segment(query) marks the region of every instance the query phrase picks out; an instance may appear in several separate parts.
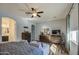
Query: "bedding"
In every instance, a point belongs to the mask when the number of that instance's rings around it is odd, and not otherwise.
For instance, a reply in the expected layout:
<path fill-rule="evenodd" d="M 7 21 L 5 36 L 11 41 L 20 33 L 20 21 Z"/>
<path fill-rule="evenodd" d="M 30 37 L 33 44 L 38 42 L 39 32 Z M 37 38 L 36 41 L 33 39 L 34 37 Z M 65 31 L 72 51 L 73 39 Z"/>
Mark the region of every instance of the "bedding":
<path fill-rule="evenodd" d="M 21 41 L 17 42 L 10 42 L 0 43 L 0 52 L 3 52 L 0 54 L 4 55 L 8 54 L 6 55 L 44 55 L 45 54 L 43 49 L 45 49 L 45 47 L 42 47 L 40 42 L 39 41 L 38 46 L 32 45 L 30 44 L 32 43 L 28 43 L 24 41 Z M 7 52 L 9 53 L 6 53 Z M 46 52 L 46 54 L 47 54 L 47 53 Z"/>
<path fill-rule="evenodd" d="M 43 56 L 44 55 L 48 55 L 50 50 L 49 51 L 50 45 L 49 44 L 42 42 L 33 41 L 29 43 L 31 44 L 29 45 L 34 46 L 38 48 L 37 51 L 38 53 L 38 51 L 42 51 Z"/>

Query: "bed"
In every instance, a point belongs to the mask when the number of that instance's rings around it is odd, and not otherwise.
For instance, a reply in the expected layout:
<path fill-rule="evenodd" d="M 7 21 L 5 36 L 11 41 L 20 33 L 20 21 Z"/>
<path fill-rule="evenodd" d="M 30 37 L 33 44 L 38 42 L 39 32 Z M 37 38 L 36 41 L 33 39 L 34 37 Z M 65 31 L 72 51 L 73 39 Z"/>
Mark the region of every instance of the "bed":
<path fill-rule="evenodd" d="M 48 55 L 49 53 L 49 45 L 41 42 L 37 42 L 37 44 L 32 42 L 31 43 L 27 43 L 27 41 L 21 41 L 17 42 L 8 42 L 0 43 L 0 55 Z M 46 52 L 45 53 L 45 51 L 46 51 Z"/>

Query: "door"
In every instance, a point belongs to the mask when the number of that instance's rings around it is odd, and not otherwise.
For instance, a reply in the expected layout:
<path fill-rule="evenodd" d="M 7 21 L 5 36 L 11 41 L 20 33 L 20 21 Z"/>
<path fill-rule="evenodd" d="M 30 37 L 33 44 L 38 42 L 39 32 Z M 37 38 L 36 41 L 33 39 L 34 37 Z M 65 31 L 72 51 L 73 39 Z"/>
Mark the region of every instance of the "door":
<path fill-rule="evenodd" d="M 31 40 L 35 40 L 35 25 L 32 25 L 31 28 Z"/>

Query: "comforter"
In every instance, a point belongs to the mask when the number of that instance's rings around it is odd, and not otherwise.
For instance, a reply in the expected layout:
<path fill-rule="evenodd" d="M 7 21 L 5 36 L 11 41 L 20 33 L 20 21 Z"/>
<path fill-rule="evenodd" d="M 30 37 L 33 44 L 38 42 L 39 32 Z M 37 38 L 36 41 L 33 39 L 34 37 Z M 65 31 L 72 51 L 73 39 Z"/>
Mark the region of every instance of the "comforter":
<path fill-rule="evenodd" d="M 24 41 L 19 41 L 21 42 L 12 42 L 0 43 L 0 54 L 3 55 L 44 55 L 43 49 L 39 47 L 33 46 L 35 45 L 28 44 L 28 43 Z M 39 46 L 40 46 L 40 45 L 39 44 Z"/>

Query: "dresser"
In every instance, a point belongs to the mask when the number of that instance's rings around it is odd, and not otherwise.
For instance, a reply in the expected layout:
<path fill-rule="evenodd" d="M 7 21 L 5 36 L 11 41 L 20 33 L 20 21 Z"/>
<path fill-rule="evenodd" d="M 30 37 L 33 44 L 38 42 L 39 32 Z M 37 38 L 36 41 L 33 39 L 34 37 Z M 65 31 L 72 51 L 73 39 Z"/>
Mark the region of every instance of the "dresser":
<path fill-rule="evenodd" d="M 31 33 L 27 32 L 22 32 L 22 40 L 27 40 L 29 43 L 31 40 Z"/>
<path fill-rule="evenodd" d="M 2 36 L 2 42 L 9 41 L 9 36 Z"/>
<path fill-rule="evenodd" d="M 52 42 L 48 39 L 50 39 L 49 36 L 50 35 L 41 35 L 39 36 L 40 42 L 50 43 Z"/>
<path fill-rule="evenodd" d="M 57 44 L 59 44 L 61 41 L 61 35 L 41 35 L 39 36 L 40 42 L 52 43 Z"/>

